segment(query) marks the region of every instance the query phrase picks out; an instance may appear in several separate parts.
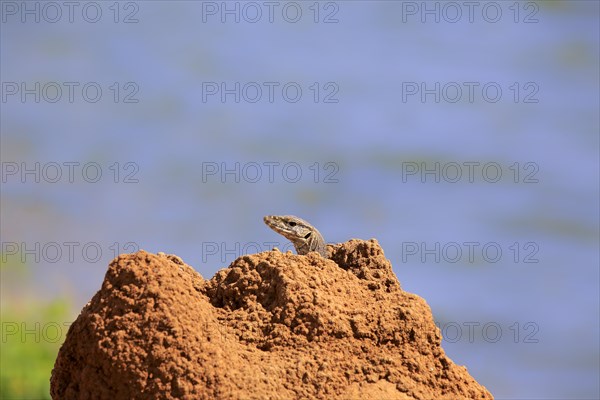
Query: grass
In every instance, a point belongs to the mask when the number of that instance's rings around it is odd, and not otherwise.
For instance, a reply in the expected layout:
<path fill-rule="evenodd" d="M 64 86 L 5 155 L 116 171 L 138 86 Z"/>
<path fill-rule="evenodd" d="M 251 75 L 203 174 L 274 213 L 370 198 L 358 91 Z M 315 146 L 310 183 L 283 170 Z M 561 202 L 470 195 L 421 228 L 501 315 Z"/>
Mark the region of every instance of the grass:
<path fill-rule="evenodd" d="M 38 300 L 15 295 L 15 288 L 25 287 L 28 282 L 28 274 L 24 265 L 9 266 L 4 262 L 0 267 L 2 283 L 2 303 L 0 307 L 1 336 L 0 341 L 0 399 L 13 400 L 27 400 L 50 399 L 50 375 L 60 347 L 65 338 L 72 315 L 70 301 L 63 299 L 56 299 L 48 303 Z M 6 292 L 14 293 L 5 297 Z"/>

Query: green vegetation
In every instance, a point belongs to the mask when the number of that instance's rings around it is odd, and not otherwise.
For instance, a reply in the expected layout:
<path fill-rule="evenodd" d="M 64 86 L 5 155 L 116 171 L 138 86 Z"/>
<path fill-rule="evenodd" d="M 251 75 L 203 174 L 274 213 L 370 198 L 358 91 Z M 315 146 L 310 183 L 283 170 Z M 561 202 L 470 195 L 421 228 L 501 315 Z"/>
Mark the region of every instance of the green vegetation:
<path fill-rule="evenodd" d="M 12 267 L 5 264 L 0 267 L 2 283 L 1 324 L 0 351 L 0 399 L 36 399 L 50 399 L 50 375 L 59 349 L 65 338 L 72 314 L 70 302 L 64 299 L 57 299 L 49 303 L 29 298 L 25 299 L 21 296 L 17 297 L 15 288 L 25 288 L 28 274 L 24 265 Z"/>

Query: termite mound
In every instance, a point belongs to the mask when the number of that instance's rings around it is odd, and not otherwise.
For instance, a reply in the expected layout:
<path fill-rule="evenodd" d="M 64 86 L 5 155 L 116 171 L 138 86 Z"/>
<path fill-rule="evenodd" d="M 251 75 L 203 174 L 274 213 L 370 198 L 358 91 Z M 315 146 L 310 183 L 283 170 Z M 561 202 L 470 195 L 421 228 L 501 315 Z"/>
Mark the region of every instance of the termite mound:
<path fill-rule="evenodd" d="M 403 291 L 377 240 L 366 241 L 354 240 L 329 247 L 330 260 L 313 253 L 303 256 L 274 251 L 242 256 L 207 280 L 176 256 L 140 252 L 120 256 L 111 262 L 101 288 L 84 308 L 71 327 L 57 357 L 51 379 L 52 399 L 162 398 L 167 399 L 447 399 L 492 399 L 491 394 L 471 377 L 465 367 L 455 365 L 443 352 L 439 330 L 434 323 L 430 308 L 421 297 Z"/>

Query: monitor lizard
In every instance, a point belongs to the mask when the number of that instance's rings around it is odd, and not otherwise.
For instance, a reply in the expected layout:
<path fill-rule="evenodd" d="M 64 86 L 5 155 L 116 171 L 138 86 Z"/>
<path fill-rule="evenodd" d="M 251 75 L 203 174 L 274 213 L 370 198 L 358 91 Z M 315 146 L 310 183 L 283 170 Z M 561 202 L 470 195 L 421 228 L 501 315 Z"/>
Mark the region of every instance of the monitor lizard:
<path fill-rule="evenodd" d="M 326 244 L 320 232 L 308 222 L 295 216 L 289 215 L 280 216 L 271 215 L 263 217 L 266 225 L 292 242 L 296 250 L 299 255 L 305 255 L 312 251 L 319 253 L 323 257 L 327 258 Z"/>

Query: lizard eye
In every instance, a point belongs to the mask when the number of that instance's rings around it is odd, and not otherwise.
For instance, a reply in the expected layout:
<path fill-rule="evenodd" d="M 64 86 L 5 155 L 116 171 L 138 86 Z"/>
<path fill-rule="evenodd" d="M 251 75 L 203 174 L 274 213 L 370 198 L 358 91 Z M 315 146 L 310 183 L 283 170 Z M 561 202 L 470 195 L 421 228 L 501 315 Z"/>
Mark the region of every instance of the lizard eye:
<path fill-rule="evenodd" d="M 290 221 L 288 224 L 293 227 L 297 225 L 296 222 Z"/>
<path fill-rule="evenodd" d="M 311 235 L 312 232 L 308 232 L 304 237 L 304 239 L 308 239 Z"/>

